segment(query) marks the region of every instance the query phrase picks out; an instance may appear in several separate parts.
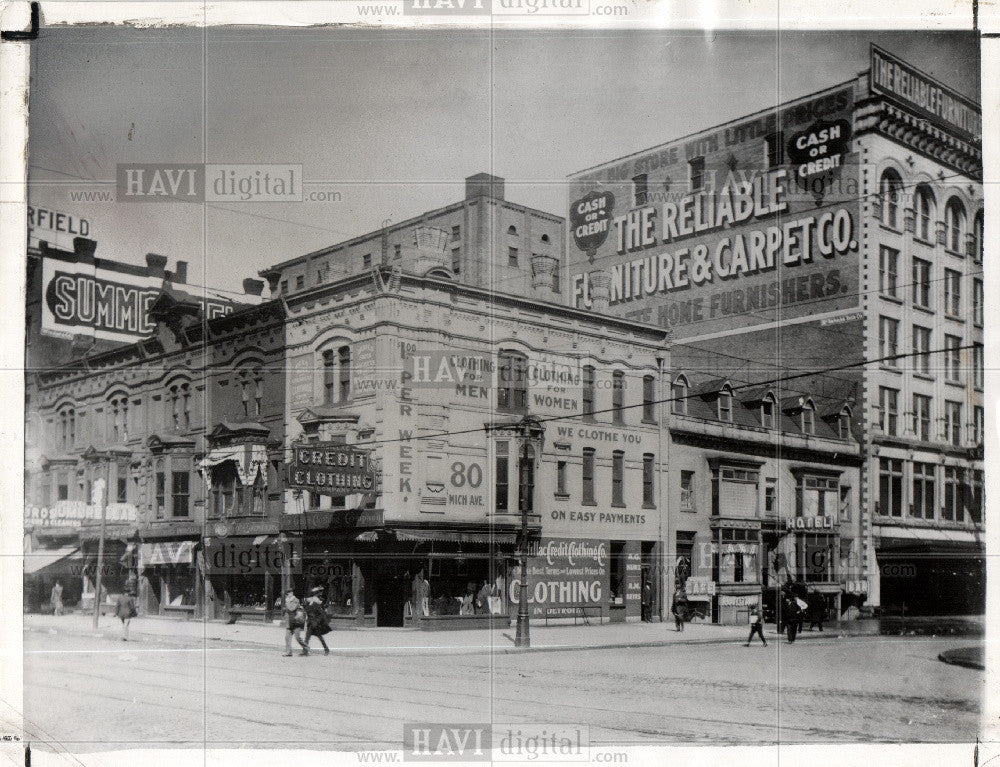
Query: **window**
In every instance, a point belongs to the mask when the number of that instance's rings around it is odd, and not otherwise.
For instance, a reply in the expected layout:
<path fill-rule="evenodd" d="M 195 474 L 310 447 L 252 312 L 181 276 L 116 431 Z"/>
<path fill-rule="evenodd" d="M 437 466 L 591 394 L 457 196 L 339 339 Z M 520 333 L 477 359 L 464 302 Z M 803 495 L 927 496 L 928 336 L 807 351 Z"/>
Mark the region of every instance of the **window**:
<path fill-rule="evenodd" d="M 322 267 L 317 270 L 317 283 L 319 284 L 323 282 L 329 274 L 330 266 L 328 262 L 325 262 Z"/>
<path fill-rule="evenodd" d="M 56 500 L 61 501 L 68 500 L 69 491 L 69 487 L 67 475 L 63 472 L 57 473 L 56 482 Z"/>
<path fill-rule="evenodd" d="M 975 344 L 972 349 L 973 373 L 973 384 L 975 388 L 984 389 L 984 348 L 982 344 Z"/>
<path fill-rule="evenodd" d="M 173 430 L 186 430 L 191 426 L 190 407 L 190 385 L 186 382 L 179 382 L 169 386 L 167 403 L 168 411 Z"/>
<path fill-rule="evenodd" d="M 892 228 L 899 229 L 899 207 L 900 191 L 902 187 L 901 177 L 892 169 L 885 171 L 882 175 L 880 183 L 880 192 L 882 199 L 882 223 Z"/>
<path fill-rule="evenodd" d="M 894 367 L 898 367 L 898 332 L 899 322 L 894 319 L 886 317 L 880 317 L 879 332 L 880 356 L 883 358 L 882 363 L 888 366 Z"/>
<path fill-rule="evenodd" d="M 973 249 L 972 256 L 977 263 L 982 263 L 983 259 L 984 245 L 984 223 L 983 212 L 981 211 L 975 215 L 973 231 Z"/>
<path fill-rule="evenodd" d="M 945 206 L 945 240 L 946 248 L 956 253 L 963 253 L 966 223 L 966 216 L 964 206 L 957 198 L 951 198 Z"/>
<path fill-rule="evenodd" d="M 797 504 L 796 515 L 803 517 L 824 517 L 833 512 L 835 500 L 839 501 L 838 480 L 834 478 L 802 475 L 799 479 L 797 490 Z"/>
<path fill-rule="evenodd" d="M 815 433 L 815 413 L 812 404 L 806 404 L 801 411 L 801 426 L 803 433 L 811 435 Z"/>
<path fill-rule="evenodd" d="M 372 253 L 368 253 L 363 255 L 363 268 L 366 269 L 371 268 L 372 264 Z"/>
<path fill-rule="evenodd" d="M 643 206 L 647 204 L 648 192 L 648 178 L 647 174 L 639 174 L 632 178 L 634 197 L 634 207 Z"/>
<path fill-rule="evenodd" d="M 762 401 L 760 410 L 762 427 L 768 429 L 773 429 L 775 426 L 775 400 L 772 395 L 767 394 Z"/>
<path fill-rule="evenodd" d="M 566 488 L 566 474 L 567 464 L 565 460 L 557 461 L 556 482 L 556 496 L 560 496 L 563 497 L 568 495 Z"/>
<path fill-rule="evenodd" d="M 593 448 L 584 448 L 583 452 L 582 471 L 582 502 L 586 504 L 595 505 L 594 484 L 595 452 Z"/>
<path fill-rule="evenodd" d="M 954 317 L 960 317 L 961 289 L 961 276 L 959 272 L 949 269 L 945 269 L 944 276 L 944 307 L 945 313 Z"/>
<path fill-rule="evenodd" d="M 393 249 L 393 255 L 394 259 L 401 259 L 401 244 L 394 244 Z"/>
<path fill-rule="evenodd" d="M 690 191 L 692 192 L 701 190 L 704 186 L 705 159 L 703 156 L 689 159 L 689 177 Z"/>
<path fill-rule="evenodd" d="M 540 241 L 543 243 L 548 243 L 550 242 L 550 238 L 548 234 L 542 234 L 540 237 Z"/>
<path fill-rule="evenodd" d="M 519 252 L 517 247 L 508 247 L 508 265 L 512 267 L 518 267 L 519 265 L 518 256 Z"/>
<path fill-rule="evenodd" d="M 935 494 L 934 481 L 935 466 L 929 463 L 913 462 L 912 467 L 912 501 L 910 507 L 910 517 L 932 519 L 934 515 L 934 500 Z"/>
<path fill-rule="evenodd" d="M 884 516 L 902 517 L 903 489 L 903 463 L 901 459 L 887 458 L 880 458 L 880 481 L 878 513 Z"/>
<path fill-rule="evenodd" d="M 879 423 L 880 429 L 885 435 L 892 436 L 896 436 L 897 432 L 898 412 L 898 390 L 887 387 L 880 387 L 880 418 Z"/>
<path fill-rule="evenodd" d="M 451 228 L 451 238 L 454 242 L 461 238 L 461 229 L 460 225 L 453 225 Z"/>
<path fill-rule="evenodd" d="M 262 411 L 262 374 L 260 369 L 251 369 L 241 370 L 238 375 L 238 379 L 241 391 L 243 414 L 244 418 L 255 418 L 260 416 Z"/>
<path fill-rule="evenodd" d="M 944 466 L 943 502 L 941 513 L 941 519 L 948 521 L 964 521 L 963 497 L 965 485 L 965 473 L 960 467 Z"/>
<path fill-rule="evenodd" d="M 931 329 L 915 325 L 913 327 L 912 344 L 914 372 L 926 375 L 930 375 L 930 358 L 929 354 L 931 342 Z"/>
<path fill-rule="evenodd" d="M 765 486 L 764 507 L 765 514 L 773 515 L 777 514 L 777 482 L 776 478 L 767 478 Z"/>
<path fill-rule="evenodd" d="M 976 325 L 982 326 L 984 323 L 984 288 L 983 281 L 979 279 L 973 279 L 973 320 Z"/>
<path fill-rule="evenodd" d="M 623 409 L 624 391 L 624 372 L 620 371 L 613 371 L 612 401 L 612 417 L 613 423 L 619 425 L 624 424 L 624 413 Z"/>
<path fill-rule="evenodd" d="M 124 476 L 118 476 L 116 482 L 116 503 L 127 503 L 127 478 Z"/>
<path fill-rule="evenodd" d="M 899 252 L 883 245 L 880 249 L 880 288 L 882 295 L 894 298 L 897 298 L 897 284 Z"/>
<path fill-rule="evenodd" d="M 74 408 L 67 407 L 59 411 L 60 437 L 60 443 L 63 450 L 67 450 L 75 447 L 76 435 L 76 413 Z"/>
<path fill-rule="evenodd" d="M 935 211 L 933 197 L 929 189 L 925 185 L 917 188 L 914 197 L 914 205 L 916 217 L 916 236 L 921 239 L 927 242 L 932 242 L 932 228 Z"/>
<path fill-rule="evenodd" d="M 338 349 L 339 402 L 345 402 L 350 398 L 351 388 L 351 362 L 350 347 L 345 345 Z"/>
<path fill-rule="evenodd" d="M 720 421 L 728 422 L 732 422 L 733 416 L 733 404 L 732 391 L 726 385 L 718 392 L 717 407 L 717 416 Z"/>
<path fill-rule="evenodd" d="M 680 474 L 680 486 L 681 490 L 680 507 L 681 511 L 687 511 L 691 512 L 695 511 L 694 492 L 694 486 L 695 471 L 682 470 Z"/>
<path fill-rule="evenodd" d="M 783 163 L 783 138 L 781 132 L 776 132 L 765 137 L 765 159 L 767 168 L 779 168 Z"/>
<path fill-rule="evenodd" d="M 328 349 L 322 352 L 323 390 L 323 404 L 333 404 L 335 383 L 334 362 L 334 356 L 333 351 Z"/>
<path fill-rule="evenodd" d="M 453 248 L 451 254 L 451 270 L 454 275 L 459 275 L 461 272 L 461 248 Z"/>
<path fill-rule="evenodd" d="M 687 399 L 688 387 L 686 379 L 682 376 L 678 376 L 671 385 L 671 413 L 685 415 L 687 412 Z"/>
<path fill-rule="evenodd" d="M 971 522 L 978 524 L 982 522 L 984 478 L 984 472 L 981 470 L 972 470 L 972 480 L 971 491 L 967 496 L 966 510 Z"/>
<path fill-rule="evenodd" d="M 654 497 L 654 487 L 655 457 L 651 454 L 643 454 L 643 472 L 642 476 L 643 490 L 643 503 L 644 507 L 651 508 L 655 506 Z"/>
<path fill-rule="evenodd" d="M 295 286 L 296 290 L 300 290 L 304 288 L 304 275 L 297 275 L 295 279 Z"/>
<path fill-rule="evenodd" d="M 611 502 L 612 506 L 624 506 L 624 451 L 614 451 L 612 455 L 612 485 Z"/>
<path fill-rule="evenodd" d="M 945 439 L 953 445 L 957 446 L 961 446 L 961 430 L 962 406 L 960 402 L 950 401 L 945 401 Z"/>
<path fill-rule="evenodd" d="M 595 367 L 587 365 L 583 369 L 582 408 L 582 415 L 585 420 L 593 420 L 595 385 Z"/>
<path fill-rule="evenodd" d="M 642 419 L 645 422 L 656 422 L 655 407 L 655 378 L 651 375 L 646 375 L 643 379 L 643 396 Z"/>
<path fill-rule="evenodd" d="M 509 443 L 505 441 L 498 441 L 496 445 L 495 468 L 495 508 L 497 512 L 506 512 L 509 508 Z"/>
<path fill-rule="evenodd" d="M 173 471 L 171 492 L 172 498 L 172 515 L 175 517 L 187 517 L 189 512 L 189 473 L 185 471 Z"/>
<path fill-rule="evenodd" d="M 851 439 L 851 414 L 849 410 L 845 409 L 840 412 L 837 419 L 838 433 L 839 438 L 843 440 Z"/>
<path fill-rule="evenodd" d="M 501 352 L 499 356 L 499 367 L 498 409 L 505 410 L 524 410 L 527 406 L 527 360 L 523 355 L 513 352 Z"/>
<path fill-rule="evenodd" d="M 984 441 L 984 429 L 985 425 L 984 418 L 984 408 L 978 405 L 973 408 L 974 417 L 973 422 L 973 441 L 976 443 L 981 445 Z"/>
<path fill-rule="evenodd" d="M 288 280 L 286 279 L 279 282 L 279 294 L 284 295 L 288 293 Z"/>
<path fill-rule="evenodd" d="M 552 284 L 552 288 L 553 292 L 560 293 L 561 291 L 561 280 L 560 271 L 561 267 L 560 262 L 556 261 L 553 263 Z"/>
<path fill-rule="evenodd" d="M 930 440 L 931 436 L 931 397 L 914 393 L 913 398 L 913 432 L 917 439 L 924 441 Z"/>
<path fill-rule="evenodd" d="M 945 377 L 948 381 L 956 383 L 961 382 L 961 338 L 950 335 L 945 335 L 944 340 Z"/>
<path fill-rule="evenodd" d="M 914 304 L 923 308 L 930 308 L 931 263 L 922 259 L 914 258 L 912 266 L 912 299 Z"/>
<path fill-rule="evenodd" d="M 162 471 L 157 471 L 155 475 L 155 515 L 157 519 L 161 519 L 165 516 L 166 494 L 166 474 Z"/>
<path fill-rule="evenodd" d="M 127 430 L 129 401 L 127 395 L 122 394 L 111 398 L 109 402 L 108 411 L 111 418 L 111 441 L 114 443 L 125 442 L 128 440 Z"/>
<path fill-rule="evenodd" d="M 839 489 L 839 504 L 840 522 L 850 522 L 852 517 L 852 489 L 848 486 L 841 485 Z"/>
<path fill-rule="evenodd" d="M 508 228 L 507 233 L 508 235 L 517 237 L 516 236 L 518 235 L 517 229 L 515 225 L 511 224 Z"/>

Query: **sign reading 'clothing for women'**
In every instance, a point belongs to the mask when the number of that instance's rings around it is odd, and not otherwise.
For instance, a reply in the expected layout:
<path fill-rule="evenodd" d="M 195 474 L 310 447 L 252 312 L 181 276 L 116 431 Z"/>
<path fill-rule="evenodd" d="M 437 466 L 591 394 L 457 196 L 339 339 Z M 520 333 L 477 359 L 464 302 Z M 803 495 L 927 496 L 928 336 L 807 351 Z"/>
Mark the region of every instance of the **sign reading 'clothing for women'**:
<path fill-rule="evenodd" d="M 531 616 L 544 617 L 581 615 L 581 610 L 601 607 L 607 603 L 609 592 L 609 578 L 607 542 L 583 539 L 566 539 L 542 538 L 537 549 L 527 560 L 527 598 Z M 515 576 L 509 582 L 509 597 L 515 611 L 520 599 L 520 578 Z"/>

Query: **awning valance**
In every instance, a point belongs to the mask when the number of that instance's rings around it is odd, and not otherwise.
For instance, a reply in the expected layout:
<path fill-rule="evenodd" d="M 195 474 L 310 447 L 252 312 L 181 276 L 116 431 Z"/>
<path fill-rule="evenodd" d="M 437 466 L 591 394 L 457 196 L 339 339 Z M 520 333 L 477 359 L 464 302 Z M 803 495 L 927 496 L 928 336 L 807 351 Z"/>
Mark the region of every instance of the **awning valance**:
<path fill-rule="evenodd" d="M 69 546 L 53 549 L 40 549 L 24 555 L 24 575 L 39 575 L 44 570 L 55 570 L 68 565 L 68 560 L 79 555 L 79 548 L 75 546 Z"/>
<path fill-rule="evenodd" d="M 265 445 L 247 443 L 239 445 L 213 448 L 199 464 L 207 483 L 211 488 L 211 468 L 227 461 L 233 462 L 242 485 L 247 486 L 254 484 L 259 471 L 264 470 L 266 475 L 267 452 Z"/>
<path fill-rule="evenodd" d="M 428 541 L 466 543 L 485 544 L 493 543 L 498 544 L 515 544 L 517 536 L 514 532 L 493 532 L 489 531 L 477 532 L 434 530 L 395 530 L 396 540 L 407 541 Z"/>
<path fill-rule="evenodd" d="M 163 541 L 154 543 L 145 543 L 140 546 L 139 553 L 139 568 L 158 565 L 173 564 L 190 564 L 193 560 L 194 541 Z"/>

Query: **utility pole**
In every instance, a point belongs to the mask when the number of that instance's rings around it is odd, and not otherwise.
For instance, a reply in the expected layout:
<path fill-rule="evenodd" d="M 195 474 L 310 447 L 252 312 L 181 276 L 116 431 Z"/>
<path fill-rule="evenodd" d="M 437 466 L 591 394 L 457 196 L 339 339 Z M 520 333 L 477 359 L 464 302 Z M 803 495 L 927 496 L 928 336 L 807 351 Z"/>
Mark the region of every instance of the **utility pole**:
<path fill-rule="evenodd" d="M 102 477 L 93 481 L 91 503 L 100 507 L 100 521 L 98 551 L 96 568 L 93 625 L 94 630 L 98 628 L 101 604 L 102 574 L 104 563 L 104 547 L 105 541 L 107 505 L 105 501 L 105 481 Z"/>

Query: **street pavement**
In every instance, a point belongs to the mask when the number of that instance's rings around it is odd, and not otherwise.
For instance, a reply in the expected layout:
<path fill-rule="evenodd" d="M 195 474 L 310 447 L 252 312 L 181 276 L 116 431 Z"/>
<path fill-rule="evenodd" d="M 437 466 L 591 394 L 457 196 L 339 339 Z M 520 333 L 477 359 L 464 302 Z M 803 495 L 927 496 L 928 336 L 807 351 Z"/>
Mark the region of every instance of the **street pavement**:
<path fill-rule="evenodd" d="M 615 746 L 666 744 L 775 744 L 857 742 L 971 742 L 978 732 L 984 672 L 940 663 L 937 654 L 960 643 L 956 640 L 914 637 L 844 637 L 816 632 L 789 646 L 769 631 L 769 646 L 744 647 L 743 627 L 693 626 L 678 635 L 667 624 L 581 627 L 532 627 L 532 637 L 546 652 L 504 653 L 510 631 L 480 631 L 477 643 L 457 633 L 379 630 L 333 632 L 331 655 L 282 657 L 281 631 L 272 626 L 245 627 L 265 634 L 221 636 L 233 626 L 190 623 L 202 633 L 188 636 L 172 621 L 139 620 L 132 642 L 122 643 L 108 620 L 96 634 L 78 615 L 40 621 L 27 615 L 24 636 L 24 736 L 37 747 L 78 753 L 116 748 L 308 748 L 346 751 L 399 749 L 405 722 L 573 723 L 588 726 L 591 743 Z M 660 646 L 622 646 L 645 633 Z"/>

